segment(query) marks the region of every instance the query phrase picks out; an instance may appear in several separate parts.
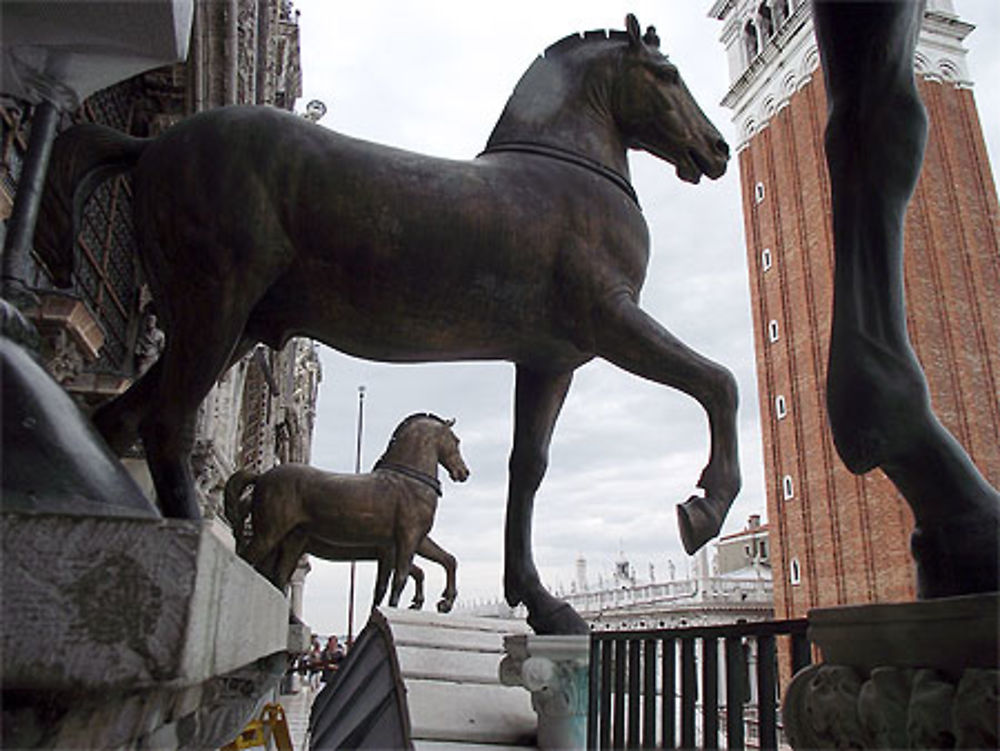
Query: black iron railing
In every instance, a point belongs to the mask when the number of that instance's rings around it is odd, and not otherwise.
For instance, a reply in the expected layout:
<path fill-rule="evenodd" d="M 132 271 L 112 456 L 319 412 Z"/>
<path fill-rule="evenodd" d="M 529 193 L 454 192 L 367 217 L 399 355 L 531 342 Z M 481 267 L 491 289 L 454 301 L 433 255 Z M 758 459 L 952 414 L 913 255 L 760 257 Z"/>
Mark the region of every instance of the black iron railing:
<path fill-rule="evenodd" d="M 778 748 L 778 654 L 789 660 L 790 675 L 811 663 L 811 650 L 806 635 L 806 619 L 650 631 L 594 632 L 591 637 L 588 727 L 588 749 L 704 748 L 709 749 Z"/>

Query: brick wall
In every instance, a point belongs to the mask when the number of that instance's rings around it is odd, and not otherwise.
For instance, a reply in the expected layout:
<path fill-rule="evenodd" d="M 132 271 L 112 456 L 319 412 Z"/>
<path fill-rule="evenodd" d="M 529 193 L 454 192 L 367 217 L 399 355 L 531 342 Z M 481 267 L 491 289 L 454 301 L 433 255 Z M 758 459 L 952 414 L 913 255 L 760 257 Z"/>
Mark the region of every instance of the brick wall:
<path fill-rule="evenodd" d="M 833 256 L 828 177 L 821 144 L 827 108 L 819 70 L 739 155 L 754 324 L 775 588 L 775 618 L 800 617 L 810 608 L 849 603 L 913 600 L 915 587 L 908 549 L 913 515 L 894 487 L 879 470 L 857 478 L 846 470 L 835 453 L 825 414 L 825 378 L 832 298 Z M 911 339 L 928 376 L 935 411 L 992 483 L 1000 486 L 1000 244 L 1000 213 L 972 92 L 944 82 L 919 82 L 931 123 L 924 167 L 907 216 L 905 278 Z M 798 563 L 799 584 L 789 583 L 793 559 Z M 780 418 L 775 400 L 780 396 L 788 413 Z M 765 269 L 764 250 L 769 251 L 770 267 Z"/>

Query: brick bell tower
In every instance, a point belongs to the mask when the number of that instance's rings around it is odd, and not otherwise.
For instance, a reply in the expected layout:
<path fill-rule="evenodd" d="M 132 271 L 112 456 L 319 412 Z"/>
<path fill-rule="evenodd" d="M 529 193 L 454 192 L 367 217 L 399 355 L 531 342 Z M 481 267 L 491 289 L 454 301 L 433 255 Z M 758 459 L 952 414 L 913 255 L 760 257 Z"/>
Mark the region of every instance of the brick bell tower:
<path fill-rule="evenodd" d="M 801 617 L 812 607 L 914 599 L 916 589 L 908 550 L 913 516 L 898 491 L 878 469 L 860 478 L 849 473 L 835 452 L 826 418 L 825 382 L 833 290 L 833 258 L 829 181 L 822 147 L 827 105 L 808 0 L 715 0 L 709 15 L 723 22 L 721 38 L 728 57 L 731 86 L 722 103 L 732 109 L 736 132 L 747 249 L 774 570 L 775 618 Z M 905 278 L 910 336 L 929 381 L 935 411 L 994 487 L 1000 486 L 1000 214 L 961 41 L 975 28 L 955 15 L 951 0 L 928 0 L 915 66 L 919 86 L 931 126 L 922 172 L 908 211 L 905 232 Z"/>

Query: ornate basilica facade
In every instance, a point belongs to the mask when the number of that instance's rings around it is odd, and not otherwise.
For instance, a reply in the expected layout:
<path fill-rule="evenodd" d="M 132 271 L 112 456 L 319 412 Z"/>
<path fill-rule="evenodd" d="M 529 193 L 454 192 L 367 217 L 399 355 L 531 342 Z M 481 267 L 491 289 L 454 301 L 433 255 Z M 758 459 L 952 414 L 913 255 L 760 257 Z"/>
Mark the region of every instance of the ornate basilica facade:
<path fill-rule="evenodd" d="M 74 254 L 74 274 L 69 289 L 56 289 L 44 264 L 34 256 L 28 284 L 41 301 L 31 314 L 42 336 L 42 355 L 48 370 L 86 410 L 124 391 L 157 357 L 164 343 L 136 253 L 131 216 L 131 188 L 128 176 L 119 176 L 101 185 L 84 209 Z M 72 114 L 63 116 L 61 129 L 75 122 L 98 122 L 135 136 L 155 136 L 178 121 L 203 110 L 226 105 L 265 105 L 291 110 L 302 91 L 297 14 L 288 0 L 196 0 L 189 55 L 185 62 L 150 71 L 93 94 Z M 226 372 L 203 403 L 199 415 L 192 463 L 205 504 L 202 510 L 207 519 L 221 513 L 222 488 L 231 473 L 242 466 L 261 471 L 286 461 L 309 462 L 320 368 L 314 343 L 296 338 L 279 351 L 259 347 Z M 4 234 L 26 152 L 34 109 L 30 103 L 2 95 L 0 105 L 0 235 Z M 138 451 L 125 461 L 143 484 L 144 464 Z"/>

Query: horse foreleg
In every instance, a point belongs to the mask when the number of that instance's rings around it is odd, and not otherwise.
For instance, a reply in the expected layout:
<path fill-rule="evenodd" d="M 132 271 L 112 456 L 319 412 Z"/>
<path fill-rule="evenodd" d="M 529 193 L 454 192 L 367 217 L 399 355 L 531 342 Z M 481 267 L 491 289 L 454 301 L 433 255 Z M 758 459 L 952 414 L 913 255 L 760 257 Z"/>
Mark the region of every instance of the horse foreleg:
<path fill-rule="evenodd" d="M 718 534 L 730 507 L 741 487 L 738 453 L 737 416 L 738 399 L 736 382 L 730 371 L 692 350 L 639 308 L 630 295 L 622 293 L 608 300 L 600 319 L 602 326 L 596 333 L 596 349 L 598 355 L 636 375 L 680 390 L 696 399 L 707 413 L 710 432 L 710 458 L 696 485 L 705 491 L 704 497 L 692 496 L 678 507 L 678 520 L 682 542 L 688 554 L 692 554 Z"/>
<path fill-rule="evenodd" d="M 446 585 L 441 598 L 437 604 L 437 611 L 443 613 L 450 612 L 457 596 L 456 576 L 457 564 L 455 557 L 436 544 L 429 536 L 424 536 L 417 548 L 416 553 L 429 560 L 436 562 L 444 568 L 446 575 Z"/>
<path fill-rule="evenodd" d="M 415 591 L 413 598 L 410 605 L 410 609 L 421 610 L 425 600 L 424 586 L 425 576 L 423 570 L 414 563 L 411 563 L 409 574 L 414 581 Z"/>
<path fill-rule="evenodd" d="M 509 482 L 505 529 L 505 596 L 511 607 L 523 601 L 528 611 L 528 624 L 539 634 L 583 634 L 589 632 L 586 623 L 568 604 L 552 596 L 543 586 L 534 563 L 531 547 L 533 506 L 535 495 L 547 468 L 549 447 L 554 426 L 572 379 L 572 371 L 547 372 L 519 364 L 516 373 L 514 442 L 509 463 Z"/>
<path fill-rule="evenodd" d="M 924 598 L 994 591 L 1000 586 L 996 555 L 1000 542 L 1000 496 L 975 467 L 964 450 L 932 412 L 925 376 L 908 339 L 904 294 L 903 231 L 906 208 L 918 179 L 927 131 L 927 119 L 913 78 L 913 56 L 923 13 L 923 3 L 816 3 L 814 17 L 831 108 L 826 133 L 826 153 L 831 181 L 835 259 L 834 308 L 827 381 L 827 407 L 835 445 L 846 466 L 857 475 L 879 466 L 905 497 L 913 512 L 916 525 L 910 546 L 916 563 L 918 596 Z"/>
<path fill-rule="evenodd" d="M 417 546 L 417 540 L 412 532 L 408 531 L 404 536 L 397 538 L 395 547 L 393 573 L 389 602 L 390 607 L 397 607 L 404 587 L 409 576 L 413 560 L 414 552 Z"/>

